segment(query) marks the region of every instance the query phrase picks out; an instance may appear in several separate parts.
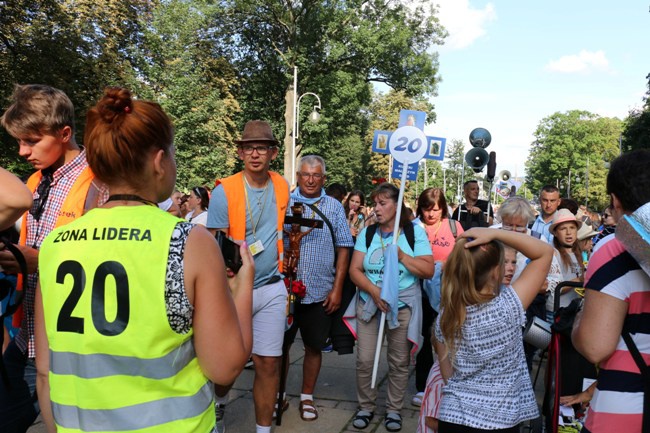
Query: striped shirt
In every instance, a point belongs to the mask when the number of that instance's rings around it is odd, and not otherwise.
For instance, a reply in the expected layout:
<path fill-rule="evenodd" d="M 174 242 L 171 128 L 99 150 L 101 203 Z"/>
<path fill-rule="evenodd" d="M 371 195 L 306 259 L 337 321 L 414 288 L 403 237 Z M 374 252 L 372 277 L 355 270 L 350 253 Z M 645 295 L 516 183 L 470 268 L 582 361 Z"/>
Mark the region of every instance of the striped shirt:
<path fill-rule="evenodd" d="M 417 433 L 437 433 L 437 431 L 426 426 L 426 417 L 437 419 L 438 415 L 441 398 L 442 388 L 444 384 L 444 380 L 441 373 L 439 363 L 437 359 L 430 370 L 427 380 L 425 392 L 422 401 L 418 424 Z"/>
<path fill-rule="evenodd" d="M 650 364 L 650 323 L 648 319 L 650 312 L 650 278 L 614 236 L 610 235 L 600 241 L 590 260 L 585 279 L 585 287 L 605 293 L 628 303 L 628 310 L 623 329 L 630 333 L 646 363 Z M 623 425 L 625 433 L 641 433 L 643 407 L 643 382 L 640 372 L 623 339 L 619 336 L 619 341 L 613 354 L 606 360 L 601 362 L 597 388 L 590 406 L 584 431 L 593 433 L 621 431 Z"/>
<path fill-rule="evenodd" d="M 530 228 L 531 232 L 540 235 L 539 239 L 540 239 L 552 245 L 553 243 L 553 236 L 549 230 L 553 220 L 549 220 L 549 222 L 545 222 L 540 213 Z M 537 237 L 536 235 L 533 237 Z"/>
<path fill-rule="evenodd" d="M 334 260 L 336 247 L 353 247 L 354 245 L 342 204 L 329 196 L 323 196 L 315 205 L 327 218 L 331 223 L 334 230 L 334 238 L 337 245 L 333 245 L 332 235 L 327 224 L 323 222 L 323 227 L 314 229 L 301 240 L 300 256 L 298 264 L 297 278 L 303 282 L 307 288 L 305 297 L 300 301 L 304 304 L 320 302 L 325 300 L 333 287 L 336 271 Z M 308 206 L 304 205 L 302 218 L 321 220 L 323 219 Z M 289 245 L 288 238 L 285 234 L 284 239 L 286 252 Z M 289 213 L 295 200 L 292 196 L 288 207 Z M 291 231 L 291 224 L 284 224 L 285 231 Z M 310 230 L 307 226 L 302 230 Z"/>
<path fill-rule="evenodd" d="M 42 213 L 39 220 L 34 219 L 28 212 L 26 222 L 27 226 L 26 245 L 35 249 L 39 249 L 44 239 L 55 227 L 59 212 L 78 177 L 88 165 L 84 149 L 73 160 L 65 164 L 54 171 L 49 194 Z M 23 305 L 24 315 L 19 333 L 16 337 L 16 344 L 23 353 L 27 353 L 29 358 L 35 358 L 34 333 L 34 314 L 35 292 L 38 279 L 38 272 L 29 275 L 24 288 L 24 298 Z M 106 202 L 108 192 L 104 187 L 100 187 L 100 203 Z M 34 199 L 39 198 L 36 190 L 33 194 Z"/>

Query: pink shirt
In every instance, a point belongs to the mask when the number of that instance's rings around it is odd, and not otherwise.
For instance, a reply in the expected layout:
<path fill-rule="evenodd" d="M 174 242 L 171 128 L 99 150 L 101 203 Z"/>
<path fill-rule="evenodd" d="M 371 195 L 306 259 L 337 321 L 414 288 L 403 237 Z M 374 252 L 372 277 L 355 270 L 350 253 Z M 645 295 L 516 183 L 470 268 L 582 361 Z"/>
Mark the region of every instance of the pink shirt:
<path fill-rule="evenodd" d="M 453 220 L 443 219 L 440 224 L 427 225 L 423 225 L 430 243 L 433 255 L 435 261 L 441 261 L 445 262 L 453 249 L 455 244 L 455 240 L 449 222 L 450 221 L 456 225 L 457 232 L 456 235 L 457 236 L 464 232 L 463 228 L 458 221 Z"/>

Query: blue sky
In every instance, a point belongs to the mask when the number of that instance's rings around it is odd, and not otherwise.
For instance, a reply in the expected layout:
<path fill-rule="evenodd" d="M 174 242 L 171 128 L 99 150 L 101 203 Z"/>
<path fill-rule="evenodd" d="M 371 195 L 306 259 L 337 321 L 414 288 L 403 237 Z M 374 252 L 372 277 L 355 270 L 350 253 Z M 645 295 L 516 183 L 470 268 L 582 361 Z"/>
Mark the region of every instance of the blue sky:
<path fill-rule="evenodd" d="M 440 5 L 438 17 L 450 33 L 444 46 L 438 47 L 441 78 L 438 96 L 433 98 L 437 120 L 425 128 L 427 135 L 461 139 L 466 143 L 466 150 L 470 149 L 468 135 L 474 127 L 485 127 L 492 134 L 492 143 L 487 150 L 497 152 L 497 171 L 505 169 L 522 176 L 535 129 L 542 119 L 554 113 L 575 109 L 586 110 L 604 117 L 624 118 L 630 109 L 641 106 L 647 83 L 646 76 L 650 71 L 650 0 L 626 0 L 618 2 L 599 0 L 548 0 L 535 2 L 510 0 L 432 0 Z"/>

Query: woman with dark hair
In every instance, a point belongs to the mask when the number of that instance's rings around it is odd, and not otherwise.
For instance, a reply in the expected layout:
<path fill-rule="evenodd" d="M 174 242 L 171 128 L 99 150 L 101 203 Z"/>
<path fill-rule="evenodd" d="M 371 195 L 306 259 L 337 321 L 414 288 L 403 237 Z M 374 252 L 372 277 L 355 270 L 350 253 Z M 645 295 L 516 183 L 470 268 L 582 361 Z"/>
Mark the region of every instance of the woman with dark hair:
<path fill-rule="evenodd" d="M 617 223 L 613 215 L 612 210 L 612 206 L 610 205 L 604 210 L 602 214 L 601 219 L 602 225 L 598 228 L 599 234 L 594 237 L 593 242 L 594 247 L 601 239 L 615 232 Z"/>
<path fill-rule="evenodd" d="M 40 285 L 36 297 L 36 354 L 38 398 L 48 432 L 62 431 L 181 432 L 214 432 L 213 384 L 230 385 L 243 369 L 252 345 L 251 312 L 254 265 L 246 242 L 239 248 L 244 263 L 236 277 L 227 280 L 225 265 L 215 238 L 204 228 L 188 223 L 161 210 L 156 204 L 172 194 L 176 178 L 172 123 L 158 104 L 133 98 L 127 89 L 107 88 L 103 97 L 88 113 L 84 140 L 89 164 L 97 178 L 108 186 L 111 194 L 106 203 L 72 222 L 55 230 L 44 240 L 39 257 Z"/>
<path fill-rule="evenodd" d="M 365 228 L 367 217 L 365 205 L 365 200 L 363 192 L 358 190 L 352 190 L 343 203 L 346 215 L 348 219 L 348 224 L 352 235 L 355 239 L 361 229 Z"/>
<path fill-rule="evenodd" d="M 194 224 L 206 226 L 208 213 L 207 212 L 209 204 L 209 197 L 208 190 L 200 185 L 191 189 L 188 200 L 188 207 L 189 211 L 185 217 L 186 220 Z"/>
<path fill-rule="evenodd" d="M 440 300 L 440 285 L 443 267 L 456 242 L 456 237 L 464 232 L 463 228 L 458 221 L 450 219 L 446 200 L 443 189 L 437 188 L 428 188 L 421 193 L 418 199 L 416 212 L 420 225 L 424 228 L 431 247 L 436 266 L 434 275 L 431 279 L 423 281 L 425 290 L 422 299 L 422 305 L 423 319 L 422 324 L 423 346 L 416 358 L 415 375 L 416 393 L 413 397 L 411 403 L 416 406 L 421 406 L 429 371 L 433 365 L 433 350 L 430 342 L 431 338 L 431 328 L 438 313 Z"/>
<path fill-rule="evenodd" d="M 384 183 L 376 188 L 371 197 L 374 202 L 378 224 L 364 228 L 357 238 L 350 268 L 350 277 L 359 289 L 356 308 L 357 354 L 357 392 L 359 409 L 353 422 L 355 429 L 368 427 L 376 409 L 377 388 L 371 388 L 372 371 L 378 335 L 378 323 L 382 312 L 387 313 L 386 335 L 388 344 L 387 354 L 389 369 L 389 378 L 384 425 L 388 431 L 400 431 L 402 424 L 401 411 L 408 380 L 408 371 L 412 349 L 416 351 L 421 343 L 421 299 L 420 278 L 432 278 L 434 263 L 429 243 L 423 229 L 412 224 L 407 215 L 404 204 L 398 203 L 399 189 L 392 184 Z M 384 282 L 384 250 L 393 243 L 393 236 L 398 236 L 397 253 L 399 273 L 397 284 L 399 302 L 397 311 L 391 310 L 389 304 L 381 296 L 381 287 L 389 282 Z M 393 233 L 399 205 L 402 205 L 397 234 Z M 365 232 L 369 230 L 375 230 L 369 243 Z"/>

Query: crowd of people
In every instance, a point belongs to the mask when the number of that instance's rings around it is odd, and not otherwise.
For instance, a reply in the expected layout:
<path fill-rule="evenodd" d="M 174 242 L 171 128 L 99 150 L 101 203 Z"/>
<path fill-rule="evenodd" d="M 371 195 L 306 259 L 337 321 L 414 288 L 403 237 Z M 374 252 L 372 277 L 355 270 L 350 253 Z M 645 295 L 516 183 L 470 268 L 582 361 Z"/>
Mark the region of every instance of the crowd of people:
<path fill-rule="evenodd" d="M 134 431 L 225 432 L 231 388 L 248 361 L 254 366 L 253 397 L 256 433 L 270 433 L 273 420 L 289 408 L 284 390 L 289 352 L 299 330 L 305 350 L 298 410 L 304 423 L 318 421 L 317 386 L 325 347 L 330 345 L 341 354 L 352 353 L 356 341 L 356 388 L 358 407 L 351 425 L 366 430 L 379 410 L 373 368 L 384 321 L 389 375 L 383 422 L 386 431 L 400 432 L 411 364 L 415 363 L 415 393 L 409 403 L 421 407 L 418 432 L 518 432 L 520 423 L 539 416 L 529 370 L 540 349 L 524 342 L 524 325 L 534 319 L 555 323 L 560 310 L 576 309 L 572 343 L 581 362 L 563 367 L 562 404 L 584 405 L 591 400 L 583 432 L 607 432 L 624 423 L 628 432 L 641 432 L 650 415 L 644 413 L 645 365 L 635 364 L 638 351 L 647 359 L 650 336 L 645 317 L 650 312 L 647 231 L 650 197 L 650 150 L 624 154 L 612 163 L 606 185 L 612 204 L 599 215 L 566 198 L 551 184 L 541 188 L 538 211 L 522 196 L 512 196 L 495 209 L 489 201 L 479 199 L 478 181 L 465 182 L 463 203 L 450 207 L 441 188 L 424 189 L 412 211 L 399 198 L 399 189 L 391 183 L 378 184 L 370 195 L 327 182 L 326 160 L 317 155 L 305 155 L 298 160 L 295 187 L 270 169 L 279 145 L 267 121 L 249 120 L 233 147 L 244 169 L 209 186 L 193 186 L 186 195 L 177 189 L 172 122 L 158 104 L 135 98 L 127 88 L 110 88 L 88 113 L 82 148 L 75 140 L 74 107 L 64 92 L 44 85 L 18 85 L 0 123 L 18 142 L 19 152 L 37 171 L 24 183 L 0 168 L 0 229 L 11 228 L 18 219 L 19 239 L 0 243 L 2 280 L 14 285 L 22 304 L 5 323 L 0 388 L 0 432 L 26 432 L 40 411 L 48 431 Z M 222 236 L 236 242 L 235 253 L 219 248 Z M 563 281 L 579 282 L 587 289 L 558 288 Z M 581 385 L 586 377 L 595 380 L 587 390 Z"/>

